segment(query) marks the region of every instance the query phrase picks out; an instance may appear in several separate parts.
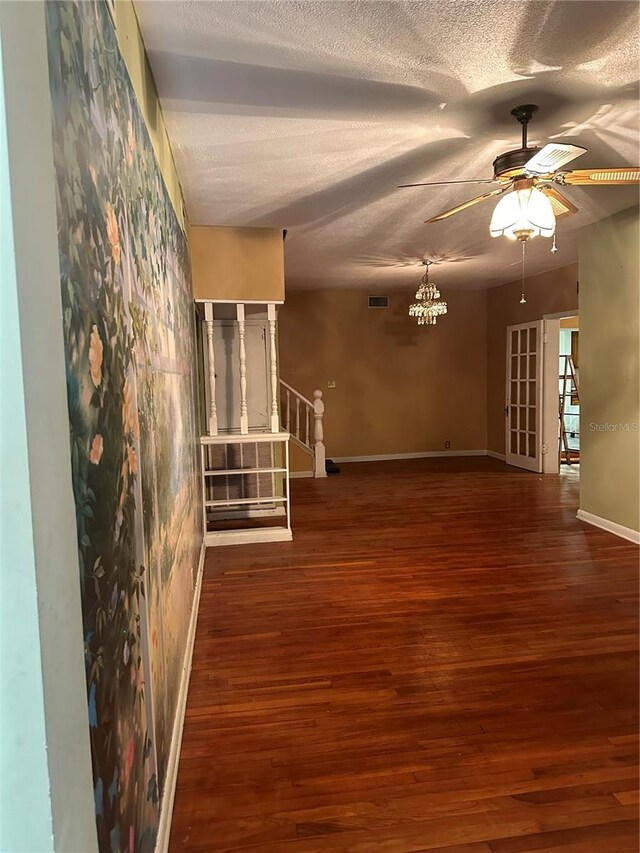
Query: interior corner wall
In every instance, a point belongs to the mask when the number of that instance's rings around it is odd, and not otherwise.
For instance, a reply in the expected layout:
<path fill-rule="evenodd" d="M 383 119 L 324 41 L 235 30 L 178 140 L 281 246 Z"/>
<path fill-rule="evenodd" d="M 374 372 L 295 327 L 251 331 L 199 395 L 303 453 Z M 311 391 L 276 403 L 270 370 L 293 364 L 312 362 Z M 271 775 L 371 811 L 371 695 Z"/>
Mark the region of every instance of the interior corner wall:
<path fill-rule="evenodd" d="M 521 281 L 516 281 L 487 290 L 487 422 L 488 450 L 499 454 L 505 454 L 506 352 L 506 330 L 508 326 L 541 319 L 543 315 L 578 310 L 578 268 L 575 263 L 567 266 L 529 277 L 525 280 L 526 304 L 520 305 Z"/>
<path fill-rule="evenodd" d="M 192 267 L 193 291 L 195 299 L 212 300 L 274 302 L 281 302 L 285 299 L 284 276 L 284 243 L 282 230 L 272 228 L 213 226 L 190 226 L 189 237 Z"/>
<path fill-rule="evenodd" d="M 486 450 L 486 291 L 447 291 L 444 295 L 450 312 L 434 326 L 419 326 L 407 313 L 415 291 L 391 291 L 388 309 L 369 308 L 367 291 L 322 289 L 310 291 L 291 291 L 279 312 L 280 361 L 282 378 L 310 399 L 316 387 L 324 392 L 325 410 L 324 426 L 327 454 L 330 458 L 444 451 L 447 440 L 452 451 Z M 326 388 L 329 379 L 335 379 L 336 390 Z"/>
<path fill-rule="evenodd" d="M 580 301 L 580 373 L 581 441 L 580 505 L 582 511 L 636 532 L 640 530 L 639 480 L 640 476 L 640 344 L 639 321 L 640 306 L 639 237 L 640 224 L 638 207 L 634 207 L 583 228 L 579 240 Z"/>
<path fill-rule="evenodd" d="M 1 95 L 7 119 L 0 122 L 0 230 L 1 234 L 0 351 L 2 381 L 1 418 L 0 610 L 2 663 L 0 676 L 0 850 L 16 853 L 90 853 L 97 850 L 77 554 L 76 520 L 72 489 L 58 251 L 44 3 L 0 3 Z"/>

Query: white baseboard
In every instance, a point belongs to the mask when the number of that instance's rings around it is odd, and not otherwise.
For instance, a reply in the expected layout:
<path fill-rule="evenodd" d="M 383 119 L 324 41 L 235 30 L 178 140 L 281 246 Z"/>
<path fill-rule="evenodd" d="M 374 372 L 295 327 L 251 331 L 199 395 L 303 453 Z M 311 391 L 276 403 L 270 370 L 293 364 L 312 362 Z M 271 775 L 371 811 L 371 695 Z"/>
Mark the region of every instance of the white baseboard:
<path fill-rule="evenodd" d="M 206 546 L 203 541 L 201 548 L 198 566 L 194 596 L 186 646 L 170 749 L 167 765 L 164 792 L 161 803 L 160 816 L 155 853 L 168 853 L 172 817 L 177 781 L 179 759 L 185 718 L 186 706 L 192 661 L 202 583 Z"/>
<path fill-rule="evenodd" d="M 503 462 L 506 461 L 506 454 L 496 452 L 491 450 L 487 450 L 487 456 L 503 461 Z"/>
<path fill-rule="evenodd" d="M 307 478 L 313 478 L 314 474 L 313 471 L 292 471 L 289 475 L 290 479 Z"/>
<path fill-rule="evenodd" d="M 260 528 L 240 530 L 235 530 L 211 532 L 206 533 L 204 540 L 206 545 L 212 547 L 246 544 L 255 544 L 269 542 L 292 541 L 292 531 L 285 527 L 275 527 L 273 528 Z"/>
<path fill-rule="evenodd" d="M 357 456 L 331 457 L 335 463 L 344 462 L 361 462 L 412 459 L 440 457 L 456 457 L 487 456 L 487 449 L 481 450 L 449 450 L 394 454 L 388 454 Z"/>
<path fill-rule="evenodd" d="M 640 544 L 640 531 L 636 531 L 631 528 L 625 527 L 602 517 L 593 514 L 580 509 L 577 511 L 577 518 L 582 521 L 591 525 L 599 528 L 636 544 Z"/>
<path fill-rule="evenodd" d="M 208 510 L 207 514 L 211 521 L 216 521 L 246 519 L 269 517 L 278 517 L 286 515 L 286 511 L 282 505 L 267 509 L 255 509 L 245 508 L 237 510 L 222 511 Z"/>

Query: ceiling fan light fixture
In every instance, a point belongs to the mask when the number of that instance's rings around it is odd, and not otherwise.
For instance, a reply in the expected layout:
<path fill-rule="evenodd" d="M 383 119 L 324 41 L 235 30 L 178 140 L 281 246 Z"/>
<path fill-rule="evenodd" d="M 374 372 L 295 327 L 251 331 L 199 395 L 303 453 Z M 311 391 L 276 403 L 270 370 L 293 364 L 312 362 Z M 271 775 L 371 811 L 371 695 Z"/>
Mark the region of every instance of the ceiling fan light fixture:
<path fill-rule="evenodd" d="M 541 190 L 537 189 L 531 180 L 515 181 L 514 190 L 504 195 L 495 207 L 490 224 L 490 232 L 492 237 L 506 236 L 510 239 L 525 241 L 537 236 L 550 237 L 554 235 L 556 222 L 551 202 Z"/>

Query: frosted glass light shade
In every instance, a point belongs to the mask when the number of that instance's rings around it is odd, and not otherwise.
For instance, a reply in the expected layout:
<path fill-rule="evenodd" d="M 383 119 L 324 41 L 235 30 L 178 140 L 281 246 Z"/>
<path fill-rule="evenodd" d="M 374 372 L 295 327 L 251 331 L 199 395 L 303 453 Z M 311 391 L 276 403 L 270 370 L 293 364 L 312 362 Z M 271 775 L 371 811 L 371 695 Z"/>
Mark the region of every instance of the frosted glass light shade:
<path fill-rule="evenodd" d="M 536 236 L 551 237 L 555 231 L 555 217 L 550 201 L 545 194 L 532 185 L 526 188 L 516 189 L 503 196 L 495 207 L 490 224 L 490 232 L 492 237 L 504 236 L 514 240 L 518 237 L 517 232 L 528 232 L 529 239 Z"/>

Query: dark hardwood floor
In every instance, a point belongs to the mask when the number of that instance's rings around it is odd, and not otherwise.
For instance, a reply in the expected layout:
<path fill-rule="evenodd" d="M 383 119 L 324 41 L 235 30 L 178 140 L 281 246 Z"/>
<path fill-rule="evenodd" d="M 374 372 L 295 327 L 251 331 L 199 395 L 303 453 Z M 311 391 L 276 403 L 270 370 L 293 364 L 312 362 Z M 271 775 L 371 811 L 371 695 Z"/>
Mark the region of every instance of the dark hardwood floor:
<path fill-rule="evenodd" d="M 294 542 L 208 550 L 171 837 L 171 852 L 336 853 L 521 853 L 624 853 L 638 850 L 638 548 L 576 520 L 578 477 L 534 476 L 485 457 L 342 465 L 342 474 L 323 481 L 299 480 L 293 482 Z"/>

